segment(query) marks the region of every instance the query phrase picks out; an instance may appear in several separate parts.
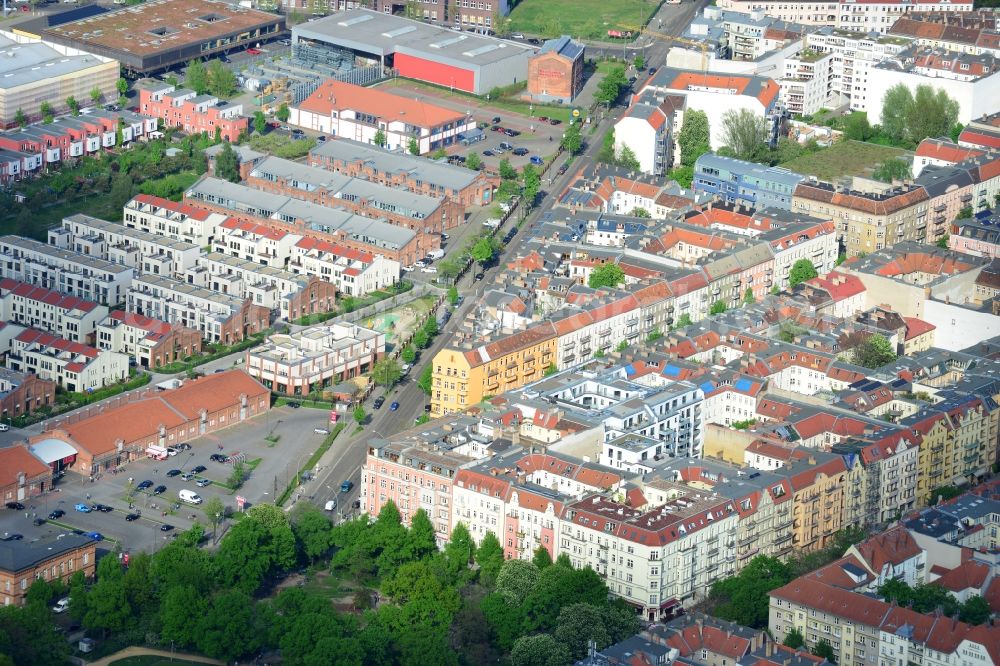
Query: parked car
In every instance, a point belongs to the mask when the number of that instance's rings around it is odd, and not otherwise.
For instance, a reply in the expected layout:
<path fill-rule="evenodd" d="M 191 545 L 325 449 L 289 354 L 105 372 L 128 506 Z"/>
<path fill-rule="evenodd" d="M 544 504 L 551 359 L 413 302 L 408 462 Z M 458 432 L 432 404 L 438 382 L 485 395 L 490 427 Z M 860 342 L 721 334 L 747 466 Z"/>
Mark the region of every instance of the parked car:
<path fill-rule="evenodd" d="M 384 396 L 378 396 L 374 401 L 372 406 L 376 409 L 380 409 L 383 405 L 385 401 L 385 400 Z"/>
<path fill-rule="evenodd" d="M 161 533 L 162 532 L 168 532 L 174 529 L 173 525 L 167 524 L 162 524 L 160 528 Z"/>
<path fill-rule="evenodd" d="M 90 532 L 86 535 L 95 541 L 102 541 L 104 538 L 102 534 L 98 532 Z"/>
<path fill-rule="evenodd" d="M 130 513 L 125 516 L 125 520 L 128 522 L 132 522 L 139 519 L 140 518 L 139 514 L 135 513 Z"/>
<path fill-rule="evenodd" d="M 288 407 L 295 409 L 297 409 L 301 407 L 300 403 L 296 401 L 290 401 L 286 403 Z"/>
<path fill-rule="evenodd" d="M 528 149 L 521 147 L 519 147 L 512 150 L 512 154 L 516 156 L 523 156 L 529 153 Z"/>
<path fill-rule="evenodd" d="M 181 474 L 181 470 L 177 469 L 170 469 L 166 474 L 167 477 L 175 477 L 180 475 Z"/>
<path fill-rule="evenodd" d="M 345 493 L 350 491 L 353 487 L 353 483 L 349 480 L 345 480 L 341 485 L 341 492 Z"/>
<path fill-rule="evenodd" d="M 568 168 L 567 164 L 561 164 L 557 170 L 557 175 L 561 175 L 565 174 L 568 169 Z"/>
<path fill-rule="evenodd" d="M 540 157 L 536 155 L 532 155 L 534 156 L 531 156 L 530 161 L 533 165 L 540 166 L 544 164 L 544 160 Z"/>
<path fill-rule="evenodd" d="M 514 148 L 514 146 L 508 142 L 501 142 L 499 145 L 500 148 L 506 151 L 512 151 Z"/>
<path fill-rule="evenodd" d="M 98 503 L 94 505 L 94 508 L 99 511 L 104 513 L 108 513 L 113 511 L 113 507 L 103 504 Z"/>
<path fill-rule="evenodd" d="M 65 515 L 65 511 L 60 509 L 56 509 L 49 514 L 48 519 L 51 520 L 56 520 L 60 518 Z"/>
<path fill-rule="evenodd" d="M 167 490 L 167 487 L 164 485 L 159 485 L 151 492 L 155 495 L 157 495 L 161 494 Z"/>
<path fill-rule="evenodd" d="M 64 597 L 59 599 L 56 603 L 52 608 L 53 612 L 58 614 L 66 611 L 70 604 L 70 597 Z"/>
<path fill-rule="evenodd" d="M 436 267 L 430 266 L 428 266 L 422 269 L 423 274 L 424 273 L 436 273 L 438 272 Z"/>
<path fill-rule="evenodd" d="M 427 263 L 425 259 L 420 259 L 415 262 L 414 265 L 415 266 L 419 268 L 423 268 L 427 266 Z"/>
<path fill-rule="evenodd" d="M 195 474 L 191 472 L 188 472 L 181 474 L 180 478 L 184 481 L 189 481 L 194 478 Z"/>
<path fill-rule="evenodd" d="M 153 486 L 153 482 L 149 480 L 144 480 L 137 485 L 137 490 L 144 490 Z"/>
<path fill-rule="evenodd" d="M 204 478 L 199 478 L 195 484 L 199 487 L 205 487 L 213 483 L 209 480 Z"/>
<path fill-rule="evenodd" d="M 261 50 L 254 48 L 246 48 L 246 54 L 254 56 L 262 54 Z"/>
<path fill-rule="evenodd" d="M 494 156 L 494 152 L 491 150 L 487 149 L 487 150 L 482 151 L 482 155 L 487 157 L 491 157 Z"/>
<path fill-rule="evenodd" d="M 504 134 L 509 137 L 516 137 L 520 135 L 521 133 L 520 131 L 507 128 L 503 130 Z"/>
<path fill-rule="evenodd" d="M 47 521 L 43 518 L 35 518 L 33 521 L 33 525 L 37 527 L 43 525 Z"/>
<path fill-rule="evenodd" d="M 25 507 L 22 503 L 18 502 L 9 502 L 5 504 L 7 509 L 20 511 L 25 509 Z"/>
<path fill-rule="evenodd" d="M 650 67 L 648 70 L 648 74 L 653 75 L 651 74 L 655 74 L 657 70 L 655 67 Z"/>
<path fill-rule="evenodd" d="M 188 443 L 182 443 L 177 445 L 176 449 L 183 451 L 189 450 L 193 447 Z"/>
<path fill-rule="evenodd" d="M 503 128 L 500 126 L 495 124 L 490 127 L 491 132 L 492 131 L 497 132 L 503 131 Z"/>
<path fill-rule="evenodd" d="M 390 411 L 396 411 L 399 407 L 400 406 L 398 401 L 393 401 L 390 405 Z"/>
<path fill-rule="evenodd" d="M 494 116 L 490 122 L 494 125 L 498 125 L 501 121 L 501 117 L 499 116 Z"/>
<path fill-rule="evenodd" d="M 203 465 L 199 465 L 194 467 L 191 471 L 196 474 L 200 474 L 208 469 Z"/>
<path fill-rule="evenodd" d="M 329 434 L 329 430 L 325 428 L 314 428 L 314 433 L 322 435 L 327 435 Z"/>
<path fill-rule="evenodd" d="M 548 121 L 550 125 L 555 126 L 561 124 L 561 120 L 554 118 L 552 118 Z"/>
<path fill-rule="evenodd" d="M 547 123 L 549 120 L 550 119 L 546 116 L 540 116 L 537 118 L 540 122 L 545 123 Z"/>
<path fill-rule="evenodd" d="M 484 279 L 484 273 L 482 272 L 478 272 L 480 273 L 476 273 L 474 277 L 474 281 L 478 282 Z"/>
<path fill-rule="evenodd" d="M 5 432 L 9 431 L 9 426 L 8 424 L 0 423 L 0 432 Z"/>
<path fill-rule="evenodd" d="M 514 39 L 521 40 L 525 39 L 524 35 L 520 33 L 514 33 L 510 36 Z"/>
<path fill-rule="evenodd" d="M 19 533 L 10 534 L 3 539 L 5 541 L 18 541 L 23 539 L 23 535 Z"/>
<path fill-rule="evenodd" d="M 167 451 L 168 456 L 175 456 L 177 455 L 179 451 L 177 448 L 171 447 L 167 447 L 166 451 Z"/>
<path fill-rule="evenodd" d="M 227 456 L 220 454 L 213 454 L 210 456 L 210 460 L 216 462 L 220 463 L 224 463 L 228 460 Z"/>

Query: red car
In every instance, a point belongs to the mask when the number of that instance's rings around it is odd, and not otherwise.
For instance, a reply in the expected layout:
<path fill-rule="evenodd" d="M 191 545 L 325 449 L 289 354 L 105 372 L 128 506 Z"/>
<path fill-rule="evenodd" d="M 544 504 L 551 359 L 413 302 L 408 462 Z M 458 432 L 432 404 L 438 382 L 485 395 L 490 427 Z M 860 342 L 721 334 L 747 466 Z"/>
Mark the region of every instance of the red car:
<path fill-rule="evenodd" d="M 249 48 L 245 51 L 248 55 L 252 55 L 254 56 L 259 55 L 262 53 L 259 49 L 253 48 Z"/>

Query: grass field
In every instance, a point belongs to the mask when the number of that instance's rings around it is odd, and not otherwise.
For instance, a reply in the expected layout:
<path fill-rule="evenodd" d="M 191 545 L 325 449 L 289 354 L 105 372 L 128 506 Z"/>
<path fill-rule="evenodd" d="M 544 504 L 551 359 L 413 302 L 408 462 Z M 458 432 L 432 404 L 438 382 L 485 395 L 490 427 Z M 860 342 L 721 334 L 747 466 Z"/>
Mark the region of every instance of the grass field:
<path fill-rule="evenodd" d="M 154 655 L 137 656 L 129 657 L 112 662 L 110 666 L 171 666 L 193 664 L 201 664 L 201 662 L 190 661 L 179 658 L 172 658 Z"/>
<path fill-rule="evenodd" d="M 644 25 L 659 6 L 658 0 L 571 0 L 521 0 L 510 13 L 510 29 L 514 32 L 520 32 L 547 37 L 555 37 L 566 34 L 576 38 L 607 39 L 608 30 L 637 30 Z"/>
<path fill-rule="evenodd" d="M 378 86 L 390 92 L 393 88 L 407 88 L 421 90 L 443 99 L 460 100 L 472 109 L 477 109 L 483 107 L 490 109 L 498 109 L 528 117 L 532 107 L 536 116 L 543 115 L 568 123 L 572 112 L 572 106 L 560 105 L 536 104 L 532 105 L 525 101 L 507 98 L 486 100 L 485 98 L 459 91 L 450 90 L 446 88 L 410 79 L 400 78 L 394 78 Z"/>
<path fill-rule="evenodd" d="M 812 175 L 823 180 L 830 180 L 845 176 L 868 176 L 875 167 L 890 158 L 899 157 L 907 154 L 905 150 L 865 142 L 851 141 L 842 141 L 812 154 L 802 156 L 782 164 L 780 166 L 804 175 Z"/>

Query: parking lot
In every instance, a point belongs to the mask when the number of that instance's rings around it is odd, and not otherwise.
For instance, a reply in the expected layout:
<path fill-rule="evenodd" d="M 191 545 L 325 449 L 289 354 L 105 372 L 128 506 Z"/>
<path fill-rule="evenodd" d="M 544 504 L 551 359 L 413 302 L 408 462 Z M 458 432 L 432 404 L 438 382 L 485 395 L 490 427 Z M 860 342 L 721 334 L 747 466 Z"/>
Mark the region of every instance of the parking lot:
<path fill-rule="evenodd" d="M 268 414 L 230 429 L 189 442 L 192 448 L 160 461 L 145 459 L 131 463 L 121 473 L 104 475 L 93 482 L 72 472 L 67 474 L 52 492 L 25 502 L 25 511 L 0 510 L 0 537 L 19 533 L 27 540 L 48 533 L 65 532 L 69 529 L 100 533 L 103 537 L 118 543 L 125 550 L 154 550 L 178 532 L 188 529 L 196 520 L 211 527 L 202 510 L 204 505 L 191 505 L 179 501 L 178 492 L 186 488 L 194 491 L 205 501 L 218 496 L 226 506 L 235 512 L 237 495 L 245 497 L 248 504 L 273 501 L 276 493 L 280 494 L 323 441 L 324 435 L 313 432 L 317 428 L 327 428 L 329 415 L 325 410 L 305 408 L 294 409 L 288 406 L 274 409 Z M 243 487 L 236 493 L 223 485 L 233 470 L 230 465 L 211 461 L 210 456 L 218 453 L 229 455 L 243 454 L 247 464 L 260 459 Z M 170 470 L 189 471 L 201 464 L 206 470 L 187 482 L 180 476 L 166 477 Z M 90 505 L 97 503 L 111 506 L 112 512 L 79 512 L 74 507 L 79 503 Z M 57 508 L 66 514 L 57 520 L 37 526 L 33 525 L 34 518 L 44 518 Z M 129 494 L 129 489 L 147 480 L 153 483 L 151 488 Z M 320 493 L 306 482 L 302 487 L 302 492 L 311 495 Z M 214 482 L 204 487 L 196 486 L 195 478 L 204 478 Z M 160 484 L 167 489 L 158 495 L 151 492 Z M 125 521 L 129 513 L 141 514 L 137 520 Z M 164 524 L 174 527 L 169 532 L 160 531 Z M 115 543 L 106 543 L 105 548 L 114 549 Z M 267 441 L 269 435 L 277 442 Z"/>

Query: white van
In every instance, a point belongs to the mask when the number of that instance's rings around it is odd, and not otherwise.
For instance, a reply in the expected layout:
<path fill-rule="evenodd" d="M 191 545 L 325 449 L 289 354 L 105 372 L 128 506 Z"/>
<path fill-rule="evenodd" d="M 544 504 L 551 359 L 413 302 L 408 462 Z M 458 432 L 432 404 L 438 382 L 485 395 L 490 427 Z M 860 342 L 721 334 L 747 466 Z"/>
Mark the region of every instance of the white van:
<path fill-rule="evenodd" d="M 190 504 L 194 504 L 196 505 L 202 503 L 202 498 L 198 494 L 191 490 L 187 489 L 181 489 L 178 494 L 180 500 Z"/>
<path fill-rule="evenodd" d="M 51 610 L 55 613 L 61 613 L 67 610 L 70 604 L 70 597 L 65 597 L 58 600 Z"/>
<path fill-rule="evenodd" d="M 326 511 L 334 511 L 336 506 L 336 500 L 329 500 L 325 503 L 325 507 L 324 507 Z"/>

